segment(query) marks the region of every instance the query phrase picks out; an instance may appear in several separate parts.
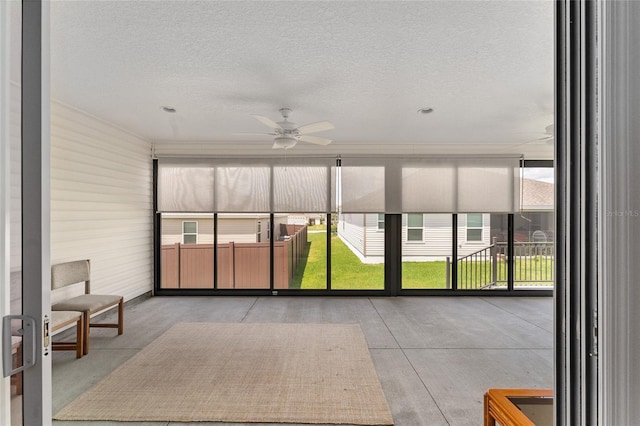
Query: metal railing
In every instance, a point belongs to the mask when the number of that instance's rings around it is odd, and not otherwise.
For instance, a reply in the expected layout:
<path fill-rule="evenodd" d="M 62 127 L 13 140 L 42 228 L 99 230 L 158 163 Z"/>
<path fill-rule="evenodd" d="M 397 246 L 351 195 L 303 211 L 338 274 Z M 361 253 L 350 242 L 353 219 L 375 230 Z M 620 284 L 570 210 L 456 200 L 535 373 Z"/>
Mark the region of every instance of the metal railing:
<path fill-rule="evenodd" d="M 492 245 L 463 256 L 457 258 L 457 289 L 482 289 L 507 285 L 508 269 L 508 263 L 507 242 L 497 242 L 494 237 Z M 552 286 L 554 281 L 554 242 L 515 242 L 514 247 L 514 287 L 531 286 Z M 447 258 L 447 288 L 451 287 L 450 275 L 451 263 L 450 258 Z"/>
<path fill-rule="evenodd" d="M 553 285 L 554 279 L 555 257 L 554 242 L 514 242 L 514 285 L 517 286 L 525 285 L 530 286 Z M 506 284 L 507 278 L 507 261 L 502 262 L 498 262 L 498 285 Z M 506 260 L 507 256 L 507 242 L 494 243 L 496 247 L 497 256 Z"/>

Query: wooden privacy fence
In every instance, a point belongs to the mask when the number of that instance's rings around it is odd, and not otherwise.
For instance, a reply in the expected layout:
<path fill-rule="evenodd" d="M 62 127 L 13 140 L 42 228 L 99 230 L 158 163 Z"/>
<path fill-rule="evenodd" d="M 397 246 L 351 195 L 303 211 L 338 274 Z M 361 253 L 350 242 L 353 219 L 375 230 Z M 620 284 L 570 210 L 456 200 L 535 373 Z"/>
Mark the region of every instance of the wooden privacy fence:
<path fill-rule="evenodd" d="M 218 272 L 217 289 L 270 289 L 270 242 L 252 243 L 228 243 L 218 244 L 217 257 L 217 266 Z M 161 289 L 187 288 L 214 289 L 214 244 L 185 244 L 162 245 L 161 256 Z M 307 226 L 286 225 L 281 231 L 290 235 L 283 236 L 281 241 L 274 241 L 274 289 L 287 289 L 302 258 L 307 241 Z"/>

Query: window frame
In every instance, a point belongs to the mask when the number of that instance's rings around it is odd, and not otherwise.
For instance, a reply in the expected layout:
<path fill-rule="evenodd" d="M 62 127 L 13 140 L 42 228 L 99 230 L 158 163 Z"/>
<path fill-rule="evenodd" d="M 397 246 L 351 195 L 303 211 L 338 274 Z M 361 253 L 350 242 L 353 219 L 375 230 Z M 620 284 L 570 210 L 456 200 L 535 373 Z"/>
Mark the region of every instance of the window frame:
<path fill-rule="evenodd" d="M 385 213 L 378 213 L 377 216 L 377 226 L 376 231 L 379 232 L 384 232 L 385 230 Z"/>

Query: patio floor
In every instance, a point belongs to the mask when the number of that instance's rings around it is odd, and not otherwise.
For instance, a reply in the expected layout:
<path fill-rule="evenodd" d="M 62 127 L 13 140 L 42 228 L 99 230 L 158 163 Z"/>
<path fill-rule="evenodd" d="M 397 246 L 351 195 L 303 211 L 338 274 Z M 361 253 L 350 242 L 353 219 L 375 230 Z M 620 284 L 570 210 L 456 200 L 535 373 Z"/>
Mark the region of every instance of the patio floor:
<path fill-rule="evenodd" d="M 299 323 L 359 323 L 364 333 L 396 425 L 482 425 L 483 395 L 487 388 L 528 388 L 553 386 L 553 298 L 469 297 L 407 297 L 385 298 L 287 297 L 151 297 L 125 308 L 125 333 L 117 337 L 113 329 L 92 329 L 91 346 L 89 355 L 77 360 L 72 352 L 55 352 L 53 358 L 53 411 L 56 412 L 140 350 L 177 322 L 276 322 Z M 54 426 L 105 425 L 124 425 L 117 422 L 72 422 L 54 421 Z M 185 423 L 149 422 L 145 423 L 123 423 L 127 425 L 176 425 Z M 200 425 L 230 425 L 226 423 L 196 423 Z"/>

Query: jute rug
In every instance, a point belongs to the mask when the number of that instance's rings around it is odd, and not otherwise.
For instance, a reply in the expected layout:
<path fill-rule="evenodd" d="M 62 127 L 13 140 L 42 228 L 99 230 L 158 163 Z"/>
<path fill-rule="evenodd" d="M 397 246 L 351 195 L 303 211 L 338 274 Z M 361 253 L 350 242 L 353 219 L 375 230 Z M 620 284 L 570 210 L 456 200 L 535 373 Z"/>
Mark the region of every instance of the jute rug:
<path fill-rule="evenodd" d="M 360 425 L 392 425 L 393 421 L 360 326 L 356 324 L 325 324 L 179 323 L 165 333 L 54 416 L 58 420 L 167 421 L 195 422 L 200 421 L 349 424 Z"/>

